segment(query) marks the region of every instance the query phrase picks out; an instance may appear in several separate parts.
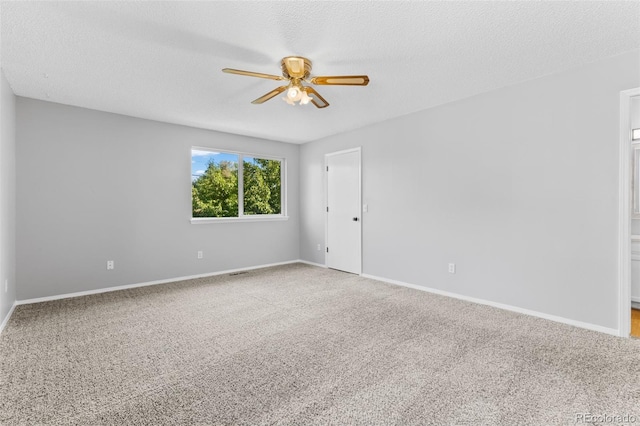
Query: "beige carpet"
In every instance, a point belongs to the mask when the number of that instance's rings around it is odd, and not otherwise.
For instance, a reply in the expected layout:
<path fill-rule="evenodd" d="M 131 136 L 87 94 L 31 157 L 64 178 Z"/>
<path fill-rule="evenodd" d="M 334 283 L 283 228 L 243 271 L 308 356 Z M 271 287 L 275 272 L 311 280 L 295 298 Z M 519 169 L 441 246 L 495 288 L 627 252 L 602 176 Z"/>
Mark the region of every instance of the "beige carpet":
<path fill-rule="evenodd" d="M 0 425 L 80 424 L 85 425 L 241 424 L 352 425 L 545 425 L 576 424 L 587 413 L 598 416 L 633 416 L 640 424 L 640 341 L 619 338 L 311 266 L 298 264 L 259 270 L 240 275 L 208 278 L 17 307 L 0 339 Z"/>

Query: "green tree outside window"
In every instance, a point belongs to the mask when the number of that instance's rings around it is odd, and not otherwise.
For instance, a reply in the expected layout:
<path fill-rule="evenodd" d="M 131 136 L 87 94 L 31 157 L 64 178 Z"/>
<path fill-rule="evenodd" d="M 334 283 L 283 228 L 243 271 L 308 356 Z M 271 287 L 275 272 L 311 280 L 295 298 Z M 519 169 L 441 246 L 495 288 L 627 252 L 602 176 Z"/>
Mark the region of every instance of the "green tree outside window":
<path fill-rule="evenodd" d="M 282 170 L 282 161 L 278 160 L 258 158 L 250 156 L 202 151 L 193 149 L 192 154 L 192 217 L 239 217 L 239 199 L 242 197 L 243 215 L 277 215 L 282 214 L 282 188 L 281 184 Z M 205 159 L 208 161 L 204 170 L 197 170 Z M 242 178 L 238 174 L 238 166 L 242 160 Z M 240 194 L 239 185 L 242 185 L 242 194 Z"/>

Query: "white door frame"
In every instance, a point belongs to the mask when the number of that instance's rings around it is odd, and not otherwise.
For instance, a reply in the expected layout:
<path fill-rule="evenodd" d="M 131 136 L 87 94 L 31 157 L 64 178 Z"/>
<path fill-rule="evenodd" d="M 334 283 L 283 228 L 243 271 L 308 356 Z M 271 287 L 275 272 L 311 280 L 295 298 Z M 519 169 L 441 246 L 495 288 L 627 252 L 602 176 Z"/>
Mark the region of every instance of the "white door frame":
<path fill-rule="evenodd" d="M 618 236 L 618 286 L 619 292 L 618 315 L 618 330 L 619 336 L 627 338 L 630 336 L 631 310 L 631 206 L 631 152 L 630 118 L 631 106 L 631 97 L 640 96 L 640 88 L 620 91 L 620 114 L 619 177 L 619 213 Z"/>
<path fill-rule="evenodd" d="M 360 228 L 360 270 L 357 274 L 362 275 L 363 254 L 362 245 L 362 167 L 362 160 L 361 147 L 352 148 L 325 154 L 324 159 L 324 202 L 325 232 L 325 266 L 328 267 L 328 253 L 326 249 L 328 241 L 328 217 L 326 209 L 328 202 L 328 177 L 327 170 L 329 157 L 353 152 L 357 152 L 359 157 L 358 172 L 358 204 L 360 207 L 360 220 L 358 225 Z"/>

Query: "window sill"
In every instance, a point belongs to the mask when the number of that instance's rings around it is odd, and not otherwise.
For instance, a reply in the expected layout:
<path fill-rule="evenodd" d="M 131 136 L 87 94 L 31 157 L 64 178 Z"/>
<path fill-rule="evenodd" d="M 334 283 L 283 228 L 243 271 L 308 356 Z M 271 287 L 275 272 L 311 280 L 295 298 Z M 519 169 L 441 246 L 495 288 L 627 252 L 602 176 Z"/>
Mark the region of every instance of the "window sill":
<path fill-rule="evenodd" d="M 276 215 L 249 215 L 251 216 L 237 217 L 227 217 L 205 218 L 191 218 L 191 224 L 202 224 L 217 223 L 240 222 L 257 222 L 280 221 L 286 221 L 290 218 L 288 216 Z"/>

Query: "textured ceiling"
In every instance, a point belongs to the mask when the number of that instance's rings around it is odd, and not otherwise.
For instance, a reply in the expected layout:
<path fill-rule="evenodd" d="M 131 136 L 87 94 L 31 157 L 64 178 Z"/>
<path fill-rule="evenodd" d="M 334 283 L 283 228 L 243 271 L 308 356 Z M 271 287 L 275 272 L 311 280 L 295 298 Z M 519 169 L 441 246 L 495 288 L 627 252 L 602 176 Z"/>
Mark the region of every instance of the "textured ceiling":
<path fill-rule="evenodd" d="M 16 95 L 150 119 L 294 143 L 302 143 L 580 65 L 640 47 L 640 2 L 184 2 L 1 2 L 1 66 Z M 260 106 L 249 102 L 278 86 L 280 82 L 221 73 L 224 66 L 279 75 L 279 60 L 288 54 L 310 57 L 315 75 L 369 74 L 371 81 L 368 87 L 315 86 L 332 106 L 321 110 L 309 105 L 292 107 L 277 97 Z"/>

